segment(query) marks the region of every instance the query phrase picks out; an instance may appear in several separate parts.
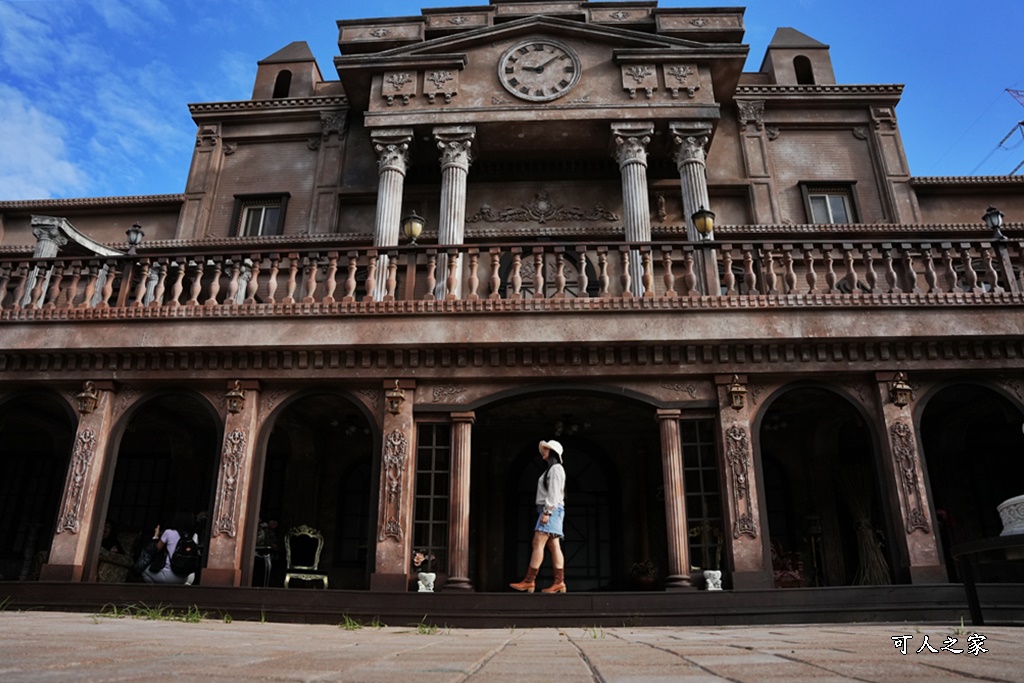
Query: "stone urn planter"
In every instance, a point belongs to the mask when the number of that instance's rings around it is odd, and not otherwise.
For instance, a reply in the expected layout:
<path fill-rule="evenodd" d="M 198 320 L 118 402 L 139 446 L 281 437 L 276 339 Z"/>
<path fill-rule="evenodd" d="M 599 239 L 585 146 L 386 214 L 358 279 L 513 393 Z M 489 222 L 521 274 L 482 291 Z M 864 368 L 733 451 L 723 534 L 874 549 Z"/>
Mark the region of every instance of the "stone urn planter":
<path fill-rule="evenodd" d="M 1020 534 L 1024 534 L 1024 495 L 1020 495 L 1002 502 L 997 507 L 998 512 L 1002 521 L 1003 529 L 1000 536 L 1006 536 Z"/>

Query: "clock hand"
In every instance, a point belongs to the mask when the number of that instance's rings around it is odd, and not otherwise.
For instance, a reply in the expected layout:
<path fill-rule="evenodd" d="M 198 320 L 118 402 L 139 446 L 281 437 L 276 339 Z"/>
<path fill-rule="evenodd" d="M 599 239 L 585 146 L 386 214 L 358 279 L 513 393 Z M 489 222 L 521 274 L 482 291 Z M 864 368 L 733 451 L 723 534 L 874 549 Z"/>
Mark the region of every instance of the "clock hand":
<path fill-rule="evenodd" d="M 556 55 L 534 68 L 538 73 L 542 72 L 547 65 L 561 57 L 561 55 Z"/>

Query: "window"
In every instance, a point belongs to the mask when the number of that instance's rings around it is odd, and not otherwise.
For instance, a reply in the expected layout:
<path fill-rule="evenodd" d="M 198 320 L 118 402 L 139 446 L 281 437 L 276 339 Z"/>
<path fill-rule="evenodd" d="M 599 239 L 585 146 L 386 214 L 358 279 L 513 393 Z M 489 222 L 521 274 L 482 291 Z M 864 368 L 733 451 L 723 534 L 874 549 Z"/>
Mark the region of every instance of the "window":
<path fill-rule="evenodd" d="M 292 77 L 291 71 L 287 70 L 282 70 L 278 74 L 276 79 L 272 97 L 275 99 L 286 98 L 289 96 Z"/>
<path fill-rule="evenodd" d="M 418 432 L 414 525 L 414 547 L 418 550 L 425 550 L 436 558 L 431 569 L 436 572 L 447 572 L 448 519 L 450 463 L 451 446 L 450 441 L 451 428 L 449 424 L 419 424 Z"/>
<path fill-rule="evenodd" d="M 812 224 L 846 224 L 858 222 L 855 198 L 853 191 L 853 183 L 844 183 L 831 185 L 821 185 L 801 184 L 807 217 Z"/>
<path fill-rule="evenodd" d="M 805 56 L 801 55 L 794 58 L 793 63 L 798 86 L 799 85 L 811 85 L 815 84 L 812 66 L 809 58 Z"/>
<path fill-rule="evenodd" d="M 288 198 L 286 193 L 276 195 L 246 196 L 237 196 L 232 224 L 236 226 L 236 235 L 242 237 L 250 237 L 274 235 L 282 235 L 286 207 Z"/>
<path fill-rule="evenodd" d="M 680 420 L 681 440 L 683 456 L 687 524 L 691 565 L 706 569 L 723 569 L 724 534 L 722 530 L 724 526 L 715 436 L 714 421 L 706 419 Z"/>

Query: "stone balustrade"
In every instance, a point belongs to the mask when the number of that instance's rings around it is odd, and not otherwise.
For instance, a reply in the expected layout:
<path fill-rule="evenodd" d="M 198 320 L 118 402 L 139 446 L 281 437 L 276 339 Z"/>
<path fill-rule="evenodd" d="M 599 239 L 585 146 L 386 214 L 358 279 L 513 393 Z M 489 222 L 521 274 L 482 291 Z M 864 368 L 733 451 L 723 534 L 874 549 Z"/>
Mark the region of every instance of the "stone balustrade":
<path fill-rule="evenodd" d="M 214 252 L 202 250 L 109 257 L 0 258 L 0 320 L 314 314 L 318 312 L 388 313 L 473 310 L 605 309 L 619 307 L 733 307 L 834 305 L 898 305 L 1024 303 L 1024 250 L 1020 241 L 870 241 L 838 242 L 802 241 L 539 243 L 342 248 L 306 247 L 292 251 Z M 630 268 L 631 254 L 639 254 L 640 269 Z M 441 302 L 435 293 L 446 292 Z"/>

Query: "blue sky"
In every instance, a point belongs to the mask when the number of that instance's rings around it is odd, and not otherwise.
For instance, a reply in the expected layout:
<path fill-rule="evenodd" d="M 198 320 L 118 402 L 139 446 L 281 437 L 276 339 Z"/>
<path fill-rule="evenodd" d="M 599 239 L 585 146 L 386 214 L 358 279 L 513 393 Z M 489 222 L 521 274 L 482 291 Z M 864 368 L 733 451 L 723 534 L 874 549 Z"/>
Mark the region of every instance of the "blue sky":
<path fill-rule="evenodd" d="M 487 3 L 452 0 L 303 1 L 227 0 L 0 0 L 0 200 L 182 193 L 195 141 L 187 103 L 249 99 L 258 61 L 297 39 L 308 42 L 326 78 L 336 78 L 332 60 L 338 53 L 336 20 L 366 17 L 418 15 L 420 8 Z M 745 6 L 746 41 L 751 50 L 745 70 L 756 71 L 776 27 L 788 25 L 830 46 L 838 83 L 904 83 L 906 87 L 897 113 L 913 175 L 1005 175 L 1024 159 L 1024 138 L 1019 130 L 998 150 L 998 142 L 1024 118 L 1024 107 L 1004 91 L 1024 88 L 1024 0 L 984 0 L 968 3 L 945 0 L 862 0 L 856 3 L 831 0 L 752 0 L 746 3 L 662 0 L 661 7 Z"/>

